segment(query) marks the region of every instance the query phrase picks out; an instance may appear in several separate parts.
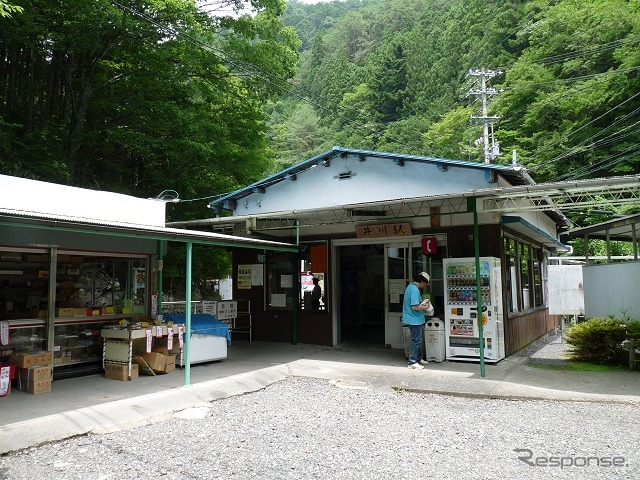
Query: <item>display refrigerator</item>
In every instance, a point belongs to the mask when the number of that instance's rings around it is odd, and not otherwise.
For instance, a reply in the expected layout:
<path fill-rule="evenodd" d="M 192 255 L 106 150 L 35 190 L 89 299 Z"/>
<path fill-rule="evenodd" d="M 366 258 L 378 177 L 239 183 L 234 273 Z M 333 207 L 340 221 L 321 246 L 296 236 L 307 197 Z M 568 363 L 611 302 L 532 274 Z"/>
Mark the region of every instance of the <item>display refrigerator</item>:
<path fill-rule="evenodd" d="M 458 258 L 444 259 L 443 268 L 445 272 L 445 324 L 446 356 L 447 360 L 471 361 L 480 361 L 480 335 L 478 322 L 482 320 L 483 330 L 484 361 L 492 363 L 497 362 L 505 357 L 504 329 L 502 299 L 501 270 L 500 259 L 492 257 L 479 257 L 479 274 L 481 301 L 481 315 L 478 315 L 476 270 L 476 258 Z"/>

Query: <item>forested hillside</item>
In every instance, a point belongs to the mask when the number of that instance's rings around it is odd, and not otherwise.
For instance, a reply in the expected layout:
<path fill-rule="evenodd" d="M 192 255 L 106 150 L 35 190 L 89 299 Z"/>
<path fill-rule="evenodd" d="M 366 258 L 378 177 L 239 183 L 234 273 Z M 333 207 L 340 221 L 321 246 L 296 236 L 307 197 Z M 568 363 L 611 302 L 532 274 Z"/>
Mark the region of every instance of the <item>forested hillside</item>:
<path fill-rule="evenodd" d="M 281 24 L 284 0 L 253 0 L 254 14 L 240 17 L 231 9 L 250 2 L 206 1 L 206 11 L 193 0 L 100 0 L 90 1 L 12 0 L 8 2 L 23 9 L 0 17 L 0 173 L 149 197 L 168 189 L 177 191 L 184 200 L 224 193 L 259 178 L 270 166 L 265 131 L 264 102 L 279 97 L 294 72 L 298 57 L 298 41 L 294 30 Z M 202 217 L 206 212 L 204 200 L 196 204 L 185 202 L 167 210 L 174 217 Z"/>
<path fill-rule="evenodd" d="M 492 95 L 487 114 L 499 118 L 493 127 L 502 152 L 495 162 L 510 163 L 512 149 L 537 182 L 640 173 L 640 0 L 344 0 L 310 5 L 281 0 L 0 0 L 0 173 L 151 198 L 166 190 L 179 192 L 181 201 L 168 207 L 168 220 L 205 217 L 207 201 L 337 145 L 482 162 L 481 125 L 471 117 L 482 114 L 477 95 L 469 95 L 479 78 L 467 74 L 475 68 L 501 72 L 491 79 Z M 201 277 L 228 274 L 228 258 L 210 250 L 197 257 L 195 268 Z M 165 277 L 182 279 L 184 275 L 167 267 Z"/>
<path fill-rule="evenodd" d="M 500 117 L 493 128 L 502 151 L 496 162 L 511 163 L 514 149 L 519 162 L 527 166 L 537 181 L 598 177 L 640 172 L 640 47 L 640 1 L 618 0 L 499 1 L 493 0 L 353 0 L 312 5 L 290 2 L 283 21 L 297 28 L 302 43 L 300 64 L 289 95 L 271 106 L 270 137 L 279 168 L 337 145 L 483 162 L 480 122 L 470 119 L 481 114 L 478 96 L 468 96 L 469 90 L 478 89 L 477 78 L 466 75 L 472 69 L 490 69 L 497 73 L 491 84 L 498 92 L 491 97 L 488 115 Z"/>
<path fill-rule="evenodd" d="M 292 0 L 215 0 L 105 0 L 87 1 L 0 0 L 0 173 L 151 197 L 166 189 L 178 190 L 182 199 L 200 199 L 223 194 L 336 145 L 476 161 L 482 161 L 481 125 L 471 117 L 482 114 L 477 95 L 468 95 L 479 78 L 467 75 L 473 68 L 500 72 L 490 81 L 497 94 L 491 96 L 487 115 L 499 117 L 493 128 L 502 152 L 495 162 L 511 163 L 513 150 L 537 181 L 638 173 L 640 144 L 640 2 L 636 0 L 345 0 L 308 5 Z M 168 212 L 174 218 L 204 217 L 204 203 L 181 202 Z M 252 6 L 248 16 L 237 9 Z"/>

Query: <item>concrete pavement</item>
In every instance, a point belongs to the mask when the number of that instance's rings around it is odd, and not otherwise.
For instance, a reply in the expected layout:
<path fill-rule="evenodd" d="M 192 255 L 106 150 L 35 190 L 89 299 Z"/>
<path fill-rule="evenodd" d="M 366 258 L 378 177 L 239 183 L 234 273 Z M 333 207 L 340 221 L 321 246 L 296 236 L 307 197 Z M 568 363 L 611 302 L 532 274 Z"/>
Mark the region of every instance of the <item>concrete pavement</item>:
<path fill-rule="evenodd" d="M 564 401 L 640 403 L 640 372 L 579 372 L 543 369 L 526 365 L 530 357 L 543 356 L 546 348 L 554 355 L 564 351 L 558 338 L 543 343 L 539 350 L 514 355 L 494 365 L 487 364 L 482 378 L 479 364 L 455 362 L 431 363 L 421 371 L 407 369 L 403 352 L 381 348 L 345 345 L 334 347 L 255 342 L 235 342 L 229 349 L 228 358 L 224 361 L 191 366 L 190 385 L 185 386 L 186 372 L 180 369 L 162 376 L 143 376 L 129 383 L 106 379 L 100 375 L 54 381 L 51 393 L 33 395 L 16 391 L 0 400 L 0 454 L 77 435 L 106 432 L 162 420 L 178 411 L 209 405 L 213 400 L 258 390 L 290 376 L 301 376 L 325 379 L 343 388 L 363 388 L 381 391 L 401 390 L 448 395 L 513 399 L 538 399 Z"/>

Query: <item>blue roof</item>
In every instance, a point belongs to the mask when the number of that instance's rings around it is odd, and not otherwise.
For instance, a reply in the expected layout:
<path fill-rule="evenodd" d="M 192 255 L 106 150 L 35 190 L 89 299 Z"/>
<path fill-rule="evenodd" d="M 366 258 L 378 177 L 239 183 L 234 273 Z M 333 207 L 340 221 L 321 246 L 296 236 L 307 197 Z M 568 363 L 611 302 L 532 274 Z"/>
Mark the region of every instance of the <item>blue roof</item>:
<path fill-rule="evenodd" d="M 335 158 L 360 157 L 364 160 L 367 157 L 385 158 L 395 162 L 413 162 L 437 164 L 441 169 L 450 166 L 485 170 L 498 172 L 513 185 L 525 185 L 530 183 L 525 169 L 521 166 L 492 164 L 414 155 L 365 150 L 353 149 L 336 146 L 330 150 L 310 158 L 259 181 L 218 198 L 209 203 L 209 208 L 216 209 L 226 208 L 231 203 L 251 194 L 264 189 L 274 184 L 292 177 L 314 165 L 320 165 Z"/>

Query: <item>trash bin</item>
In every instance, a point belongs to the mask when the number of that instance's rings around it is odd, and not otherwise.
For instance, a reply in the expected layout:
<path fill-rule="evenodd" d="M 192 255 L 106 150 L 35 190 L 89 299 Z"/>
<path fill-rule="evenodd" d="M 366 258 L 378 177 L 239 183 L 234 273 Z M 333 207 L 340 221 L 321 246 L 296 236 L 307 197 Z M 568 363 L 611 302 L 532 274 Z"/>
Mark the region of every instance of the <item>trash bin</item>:
<path fill-rule="evenodd" d="M 426 361 L 443 362 L 446 356 L 445 349 L 445 336 L 444 323 L 439 317 L 432 317 L 427 320 L 424 331 L 424 341 L 426 349 Z"/>
<path fill-rule="evenodd" d="M 410 349 L 411 341 L 411 333 L 409 328 L 406 324 L 402 324 L 402 334 L 403 342 L 405 353 L 405 358 L 409 358 Z M 424 357 L 425 351 L 424 335 L 423 334 L 422 339 L 421 351 Z"/>

